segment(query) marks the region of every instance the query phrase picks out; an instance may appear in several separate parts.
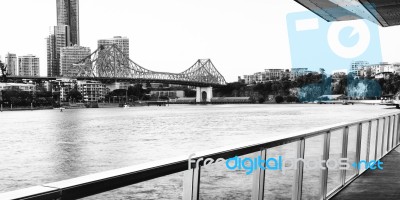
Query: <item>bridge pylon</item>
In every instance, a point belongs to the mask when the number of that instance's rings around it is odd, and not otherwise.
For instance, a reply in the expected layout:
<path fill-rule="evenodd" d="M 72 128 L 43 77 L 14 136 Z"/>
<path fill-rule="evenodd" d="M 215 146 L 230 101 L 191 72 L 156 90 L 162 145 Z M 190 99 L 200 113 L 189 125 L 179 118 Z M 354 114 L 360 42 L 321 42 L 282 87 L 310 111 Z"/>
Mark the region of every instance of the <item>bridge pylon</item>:
<path fill-rule="evenodd" d="M 213 88 L 211 87 L 196 87 L 196 103 L 210 103 L 212 98 L 213 98 Z"/>

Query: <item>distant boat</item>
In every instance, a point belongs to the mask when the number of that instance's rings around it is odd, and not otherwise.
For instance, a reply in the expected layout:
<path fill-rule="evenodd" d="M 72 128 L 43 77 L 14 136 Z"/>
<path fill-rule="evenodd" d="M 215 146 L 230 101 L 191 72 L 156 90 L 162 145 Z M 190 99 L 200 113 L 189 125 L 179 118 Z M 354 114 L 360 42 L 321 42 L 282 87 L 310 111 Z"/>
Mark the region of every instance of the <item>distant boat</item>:
<path fill-rule="evenodd" d="M 126 104 L 122 107 L 125 108 L 129 108 L 130 106 Z"/>

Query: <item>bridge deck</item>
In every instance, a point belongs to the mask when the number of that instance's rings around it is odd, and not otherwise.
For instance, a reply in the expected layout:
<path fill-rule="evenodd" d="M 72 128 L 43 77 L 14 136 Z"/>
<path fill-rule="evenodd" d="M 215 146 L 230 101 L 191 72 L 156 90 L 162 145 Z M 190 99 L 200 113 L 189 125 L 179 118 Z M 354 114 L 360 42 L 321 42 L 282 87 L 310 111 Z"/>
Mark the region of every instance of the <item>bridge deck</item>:
<path fill-rule="evenodd" d="M 384 200 L 400 200 L 400 168 L 399 170 L 400 162 L 400 146 L 388 154 L 382 159 L 383 163 L 383 170 L 369 170 L 362 175 L 357 179 L 349 185 L 333 198 L 331 200 L 377 200 L 375 199 Z"/>

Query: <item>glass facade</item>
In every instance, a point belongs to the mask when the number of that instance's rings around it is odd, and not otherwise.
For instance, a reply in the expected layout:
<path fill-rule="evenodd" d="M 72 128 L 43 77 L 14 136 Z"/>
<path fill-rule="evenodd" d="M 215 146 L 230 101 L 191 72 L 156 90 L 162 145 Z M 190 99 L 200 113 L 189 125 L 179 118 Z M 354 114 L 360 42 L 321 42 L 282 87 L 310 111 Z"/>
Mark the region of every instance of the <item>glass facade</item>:
<path fill-rule="evenodd" d="M 7 73 L 11 75 L 18 75 L 17 58 L 16 54 L 8 53 L 7 55 L 6 53 L 5 60 L 5 65 L 7 69 Z"/>
<path fill-rule="evenodd" d="M 78 71 L 71 66 L 74 66 L 72 65 L 77 63 L 91 54 L 90 48 L 86 47 L 76 46 L 72 46 L 68 47 L 65 47 L 61 48 L 60 63 L 60 75 L 63 76 L 71 77 L 75 77 L 78 75 Z"/>
<path fill-rule="evenodd" d="M 48 76 L 60 76 L 61 72 L 60 71 L 60 56 L 61 48 L 64 47 L 70 46 L 70 27 L 67 25 L 59 25 L 61 26 L 57 26 L 51 27 L 49 36 L 47 39 L 47 62 Z"/>
<path fill-rule="evenodd" d="M 71 38 L 70 42 L 73 44 L 80 45 L 79 38 L 79 0 L 57 0 L 56 4 L 57 6 L 57 25 L 59 26 L 68 25 L 70 28 L 70 32 Z"/>

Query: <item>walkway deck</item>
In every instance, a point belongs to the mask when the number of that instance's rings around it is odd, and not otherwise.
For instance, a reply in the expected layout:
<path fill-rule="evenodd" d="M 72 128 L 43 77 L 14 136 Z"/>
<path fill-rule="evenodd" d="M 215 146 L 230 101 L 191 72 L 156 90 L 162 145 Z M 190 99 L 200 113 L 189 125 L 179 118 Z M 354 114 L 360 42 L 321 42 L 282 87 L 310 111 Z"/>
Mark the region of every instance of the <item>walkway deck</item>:
<path fill-rule="evenodd" d="M 357 179 L 349 185 L 333 198 L 332 200 L 383 200 L 399 200 L 400 198 L 400 146 L 387 155 L 382 159 L 383 163 L 383 170 L 369 170 L 362 175 Z"/>

